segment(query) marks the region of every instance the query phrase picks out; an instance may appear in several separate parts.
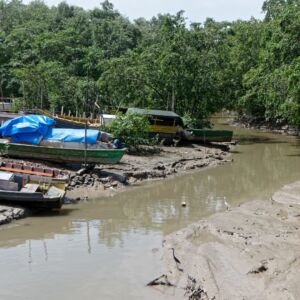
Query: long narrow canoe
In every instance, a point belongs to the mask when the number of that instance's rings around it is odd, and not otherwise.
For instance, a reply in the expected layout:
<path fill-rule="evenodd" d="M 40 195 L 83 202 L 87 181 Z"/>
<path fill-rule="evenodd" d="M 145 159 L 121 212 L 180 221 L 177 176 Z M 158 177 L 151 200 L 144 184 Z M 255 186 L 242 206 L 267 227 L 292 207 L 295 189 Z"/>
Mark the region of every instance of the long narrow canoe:
<path fill-rule="evenodd" d="M 233 135 L 233 131 L 228 130 L 224 130 L 204 129 L 189 129 L 185 130 L 184 138 L 189 141 L 200 142 L 231 142 L 232 140 Z"/>
<path fill-rule="evenodd" d="M 5 139 L 0 139 L 0 155 L 10 157 L 36 159 L 56 162 L 63 163 L 84 163 L 85 151 L 84 149 L 68 148 L 62 148 L 47 146 L 39 146 L 26 144 L 12 143 Z M 119 162 L 125 153 L 127 149 L 86 149 L 86 162 L 92 164 L 115 164 Z"/>
<path fill-rule="evenodd" d="M 94 119 L 83 117 L 79 117 L 63 115 L 54 115 L 49 112 L 50 111 L 38 109 L 37 112 L 48 117 L 53 118 L 56 122 L 56 127 L 61 128 L 63 128 L 84 129 L 86 123 L 88 126 L 88 128 L 99 128 L 101 127 L 100 120 L 98 119 L 92 118 Z"/>

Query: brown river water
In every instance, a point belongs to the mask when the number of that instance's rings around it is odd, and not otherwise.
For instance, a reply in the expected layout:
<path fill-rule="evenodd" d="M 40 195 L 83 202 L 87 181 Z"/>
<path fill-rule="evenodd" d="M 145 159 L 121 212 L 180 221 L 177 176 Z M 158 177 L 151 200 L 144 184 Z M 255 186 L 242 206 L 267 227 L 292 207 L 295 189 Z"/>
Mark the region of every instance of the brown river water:
<path fill-rule="evenodd" d="M 300 179 L 300 141 L 295 138 L 243 129 L 233 128 L 240 143 L 232 152 L 233 162 L 225 165 L 150 183 L 128 189 L 111 197 L 92 200 L 75 205 L 67 206 L 58 214 L 39 215 L 18 221 L 11 225 L 0 228 L 0 300 L 9 300 L 62 299 L 66 300 L 93 299 L 176 299 L 171 291 L 164 293 L 155 289 L 146 287 L 147 283 L 163 273 L 160 259 L 162 241 L 166 235 L 213 213 L 224 210 L 224 200 L 233 205 L 256 199 L 268 199 L 272 193 L 283 185 Z M 181 207 L 182 200 L 188 204 L 186 208 Z"/>

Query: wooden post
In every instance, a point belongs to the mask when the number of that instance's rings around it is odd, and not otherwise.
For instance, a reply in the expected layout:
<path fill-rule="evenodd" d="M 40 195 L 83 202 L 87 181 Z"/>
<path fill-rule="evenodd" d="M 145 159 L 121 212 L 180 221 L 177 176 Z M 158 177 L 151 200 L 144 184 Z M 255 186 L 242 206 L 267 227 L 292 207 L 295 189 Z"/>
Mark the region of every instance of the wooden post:
<path fill-rule="evenodd" d="M 86 168 L 87 165 L 87 124 L 88 126 L 87 121 L 87 119 L 85 119 L 85 140 L 84 155 L 84 164 Z"/>

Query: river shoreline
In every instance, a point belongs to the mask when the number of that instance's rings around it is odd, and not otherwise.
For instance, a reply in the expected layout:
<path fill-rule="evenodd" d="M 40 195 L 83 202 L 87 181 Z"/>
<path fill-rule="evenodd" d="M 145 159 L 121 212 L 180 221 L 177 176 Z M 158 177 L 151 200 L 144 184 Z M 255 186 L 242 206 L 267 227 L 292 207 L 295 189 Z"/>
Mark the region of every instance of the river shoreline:
<path fill-rule="evenodd" d="M 176 175 L 194 171 L 209 167 L 217 166 L 231 161 L 229 152 L 231 145 L 223 144 L 206 146 L 198 144 L 191 144 L 178 147 L 144 147 L 135 153 L 130 155 L 126 154 L 120 163 L 115 165 L 100 165 L 95 168 L 80 175 L 78 173 L 78 169 L 68 168 L 61 168 L 61 166 L 54 164 L 43 164 L 39 162 L 29 161 L 22 161 L 22 163 L 28 163 L 40 166 L 45 166 L 59 168 L 70 173 L 70 181 L 67 188 L 66 199 L 66 204 L 73 203 L 91 198 L 97 198 L 104 197 L 124 191 L 127 187 L 137 185 L 147 181 L 159 180 L 171 177 Z M 16 214 L 16 207 L 4 206 L 7 208 L 0 211 L 0 224 L 8 224 L 14 220 L 26 217 L 28 214 L 28 210 L 22 210 Z M 3 159 L 6 161 L 13 161 L 10 159 Z M 16 162 L 20 162 L 20 160 L 12 160 Z"/>
<path fill-rule="evenodd" d="M 152 281 L 150 285 L 161 286 L 175 289 L 175 293 L 187 299 L 298 299 L 300 295 L 299 280 L 300 252 L 299 248 L 300 238 L 300 181 L 283 187 L 268 200 L 248 202 L 237 207 L 232 208 L 228 207 L 227 211 L 215 214 L 207 218 L 191 225 L 166 237 L 163 243 L 163 264 L 166 270 L 163 275 Z"/>
<path fill-rule="evenodd" d="M 236 118 L 231 122 L 230 122 L 232 126 L 251 129 L 255 130 L 259 130 L 265 132 L 269 132 L 279 134 L 284 134 L 284 135 L 300 137 L 300 128 L 298 127 L 293 126 L 285 124 L 281 125 L 282 124 L 276 124 L 264 121 L 262 121 L 249 117 L 247 117 L 243 116 L 245 117 L 240 117 Z"/>

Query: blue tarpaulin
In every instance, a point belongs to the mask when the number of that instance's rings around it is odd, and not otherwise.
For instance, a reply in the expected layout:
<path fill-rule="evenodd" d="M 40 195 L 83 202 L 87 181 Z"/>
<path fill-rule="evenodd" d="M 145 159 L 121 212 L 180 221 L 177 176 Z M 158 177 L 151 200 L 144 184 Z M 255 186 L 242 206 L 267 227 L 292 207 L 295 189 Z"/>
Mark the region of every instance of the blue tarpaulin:
<path fill-rule="evenodd" d="M 5 122 L 0 128 L 0 135 L 4 137 L 11 137 L 11 141 L 17 143 L 21 143 L 40 144 L 41 140 L 44 139 L 49 141 L 70 142 L 74 142 L 85 143 L 85 129 L 72 129 L 52 128 L 55 124 L 55 120 L 45 116 L 41 115 L 26 115 Z M 87 130 L 87 144 L 95 144 L 97 140 L 100 133 L 98 130 Z"/>
<path fill-rule="evenodd" d="M 46 132 L 50 126 L 54 126 L 56 122 L 52 119 L 48 117 L 41 115 L 23 115 L 25 116 L 18 117 L 11 120 L 6 121 L 0 128 L 0 134 L 3 136 L 11 136 L 16 134 L 23 133 L 41 132 L 42 134 Z"/>
<path fill-rule="evenodd" d="M 7 137 L 11 137 L 11 141 L 20 143 L 24 142 L 32 144 L 39 144 L 42 138 L 46 135 L 48 131 L 50 126 L 55 126 L 55 121 L 48 117 L 41 115 L 23 115 L 25 116 L 18 117 L 11 120 L 6 121 L 0 128 L 0 132 L 1 136 Z"/>
<path fill-rule="evenodd" d="M 33 133 L 24 133 L 20 134 L 12 135 L 10 140 L 14 143 L 26 143 L 35 145 L 39 145 L 41 141 L 43 138 L 43 136 L 35 132 Z"/>
<path fill-rule="evenodd" d="M 83 129 L 75 129 L 55 128 L 50 128 L 48 132 L 44 137 L 44 140 L 50 141 L 71 142 L 85 143 L 85 130 Z M 87 130 L 87 143 L 90 144 L 95 144 L 97 141 L 98 137 L 100 133 L 98 130 L 89 130 L 91 129 Z"/>

